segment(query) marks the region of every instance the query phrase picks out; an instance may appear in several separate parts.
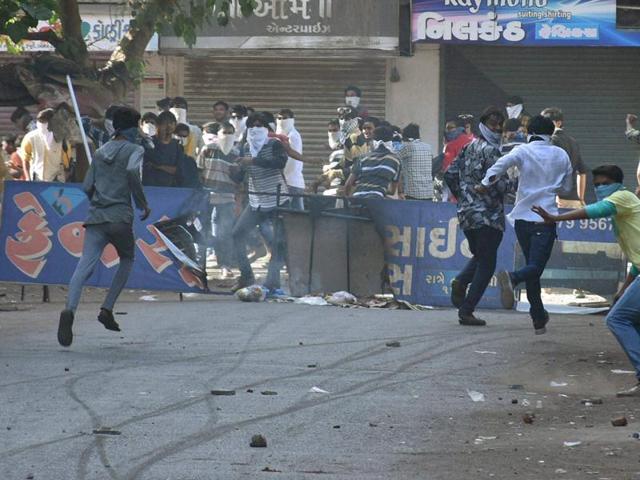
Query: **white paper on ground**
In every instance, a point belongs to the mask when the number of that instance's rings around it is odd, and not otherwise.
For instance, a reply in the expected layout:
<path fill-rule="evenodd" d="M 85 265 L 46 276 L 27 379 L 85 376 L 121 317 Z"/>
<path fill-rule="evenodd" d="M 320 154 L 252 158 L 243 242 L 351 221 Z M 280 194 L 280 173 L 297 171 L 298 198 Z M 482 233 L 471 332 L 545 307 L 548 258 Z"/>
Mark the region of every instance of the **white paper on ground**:
<path fill-rule="evenodd" d="M 613 369 L 612 371 L 611 369 L 611 373 L 616 374 L 635 374 L 635 371 L 617 369 Z"/>
<path fill-rule="evenodd" d="M 568 386 L 568 383 L 564 382 L 551 381 L 550 384 L 551 387 L 564 387 Z"/>
<path fill-rule="evenodd" d="M 329 394 L 329 392 L 318 387 L 314 386 L 308 391 L 311 393 Z"/>
<path fill-rule="evenodd" d="M 485 400 L 485 395 L 480 392 L 475 391 L 471 390 L 467 390 L 467 392 L 469 396 L 472 400 L 474 402 L 484 402 Z"/>
<path fill-rule="evenodd" d="M 145 295 L 138 298 L 140 299 L 138 300 L 152 302 L 154 301 L 157 301 L 158 299 L 156 295 Z"/>
<path fill-rule="evenodd" d="M 545 309 L 551 314 L 560 314 L 583 315 L 589 315 L 601 313 L 609 311 L 608 307 L 593 308 L 591 307 L 576 307 L 564 305 L 550 304 L 545 304 Z M 523 313 L 529 313 L 530 305 L 526 300 L 517 302 L 516 311 Z"/>
<path fill-rule="evenodd" d="M 564 446 L 569 447 L 573 447 L 581 445 L 583 443 L 580 441 L 565 441 L 564 444 Z"/>

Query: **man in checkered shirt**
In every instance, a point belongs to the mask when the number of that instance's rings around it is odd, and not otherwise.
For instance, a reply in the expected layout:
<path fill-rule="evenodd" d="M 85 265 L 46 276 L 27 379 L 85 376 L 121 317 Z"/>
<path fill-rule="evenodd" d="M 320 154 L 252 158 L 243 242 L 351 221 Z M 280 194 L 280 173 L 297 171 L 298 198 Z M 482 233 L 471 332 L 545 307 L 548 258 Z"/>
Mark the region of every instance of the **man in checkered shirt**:
<path fill-rule="evenodd" d="M 432 152 L 431 146 L 425 143 L 420 140 L 420 127 L 416 124 L 412 123 L 403 129 L 403 135 L 404 145 L 398 154 L 402 167 L 401 196 L 409 200 L 433 200 Z"/>

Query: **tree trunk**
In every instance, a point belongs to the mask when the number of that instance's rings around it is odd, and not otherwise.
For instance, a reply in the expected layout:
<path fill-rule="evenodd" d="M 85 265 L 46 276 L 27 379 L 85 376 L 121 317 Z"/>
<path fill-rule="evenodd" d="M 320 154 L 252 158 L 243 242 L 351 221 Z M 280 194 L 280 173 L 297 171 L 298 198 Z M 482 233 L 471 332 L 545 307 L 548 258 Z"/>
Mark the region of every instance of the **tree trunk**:
<path fill-rule="evenodd" d="M 84 70 L 88 70 L 90 66 L 88 50 L 85 40 L 82 34 L 82 21 L 77 0 L 58 0 L 59 10 L 59 16 L 62 27 L 62 41 L 55 45 L 56 51 L 65 58 L 73 61 Z"/>

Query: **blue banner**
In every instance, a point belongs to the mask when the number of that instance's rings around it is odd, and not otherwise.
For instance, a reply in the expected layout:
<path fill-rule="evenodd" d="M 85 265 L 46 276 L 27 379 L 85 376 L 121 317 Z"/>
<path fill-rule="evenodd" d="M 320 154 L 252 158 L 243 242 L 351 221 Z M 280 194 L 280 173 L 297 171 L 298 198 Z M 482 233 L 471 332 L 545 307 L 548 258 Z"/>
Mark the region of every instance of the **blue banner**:
<path fill-rule="evenodd" d="M 640 24 L 637 20 L 637 6 L 614 0 L 413 0 L 412 37 L 414 42 L 425 42 L 525 46 L 640 46 Z"/>
<path fill-rule="evenodd" d="M 412 201 L 367 200 L 367 207 L 385 241 L 386 261 L 392 288 L 397 298 L 416 304 L 439 306 L 450 306 L 450 283 L 472 257 L 464 232 L 459 228 L 455 204 Z M 581 249 L 595 256 L 598 252 L 597 244 L 616 244 L 610 220 L 603 219 L 562 222 L 558 229 L 558 237 L 561 242 L 587 244 Z M 508 223 L 499 251 L 496 272 L 503 270 L 513 270 L 515 265 L 517 240 L 513 229 Z M 484 308 L 500 308 L 498 283 L 494 275 L 480 306 Z M 550 262 L 549 268 L 554 268 Z M 617 263 L 613 268 L 619 268 Z"/>
<path fill-rule="evenodd" d="M 83 222 L 87 215 L 89 202 L 79 185 L 37 182 L 13 182 L 5 182 L 4 199 L 2 205 L 2 222 L 0 226 L 0 242 L 4 255 L 0 256 L 0 281 L 27 284 L 31 283 L 55 285 L 68 284 L 82 252 L 84 232 Z M 191 189 L 145 187 L 145 193 L 152 212 L 150 217 L 144 222 L 135 219 L 136 254 L 134 267 L 126 288 L 135 289 L 164 290 L 180 292 L 202 292 L 205 288 L 203 281 L 174 257 L 152 224 L 165 219 L 172 219 L 192 212 L 202 206 L 202 195 Z M 110 244 L 104 251 L 97 268 L 88 285 L 99 287 L 108 287 L 119 263 L 119 258 L 114 248 Z"/>

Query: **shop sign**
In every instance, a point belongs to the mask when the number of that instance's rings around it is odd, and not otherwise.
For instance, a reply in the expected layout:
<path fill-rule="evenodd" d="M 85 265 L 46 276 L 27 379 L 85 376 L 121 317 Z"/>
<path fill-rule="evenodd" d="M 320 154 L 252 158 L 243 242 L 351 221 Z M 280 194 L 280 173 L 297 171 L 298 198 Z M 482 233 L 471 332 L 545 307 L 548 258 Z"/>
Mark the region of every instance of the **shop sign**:
<path fill-rule="evenodd" d="M 640 8 L 626 0 L 414 0 L 412 19 L 412 37 L 414 42 L 527 46 L 640 46 Z"/>

